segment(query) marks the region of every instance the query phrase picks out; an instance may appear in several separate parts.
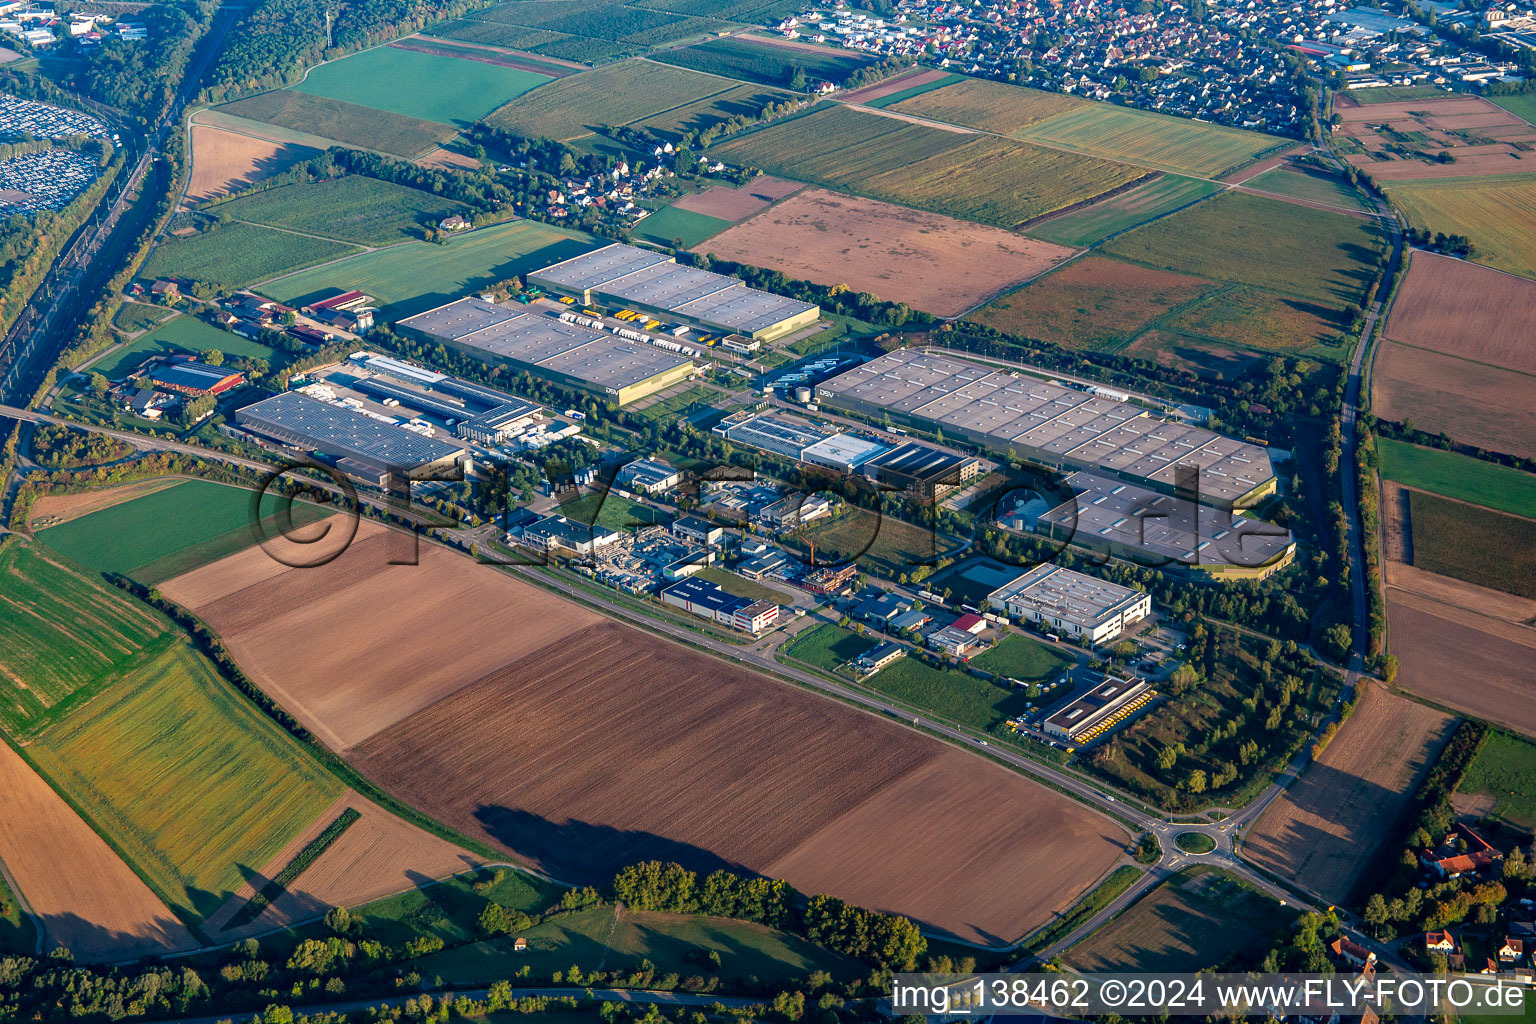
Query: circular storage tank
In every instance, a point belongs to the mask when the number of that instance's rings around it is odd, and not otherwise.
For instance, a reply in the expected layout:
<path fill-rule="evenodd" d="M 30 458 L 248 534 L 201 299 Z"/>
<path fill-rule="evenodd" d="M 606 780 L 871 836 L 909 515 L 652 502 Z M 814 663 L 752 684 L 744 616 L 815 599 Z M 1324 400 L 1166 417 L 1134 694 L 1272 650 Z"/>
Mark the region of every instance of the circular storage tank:
<path fill-rule="evenodd" d="M 812 398 L 812 389 L 807 386 L 797 386 L 795 390 L 795 397 L 797 402 L 804 403 L 809 403 Z"/>

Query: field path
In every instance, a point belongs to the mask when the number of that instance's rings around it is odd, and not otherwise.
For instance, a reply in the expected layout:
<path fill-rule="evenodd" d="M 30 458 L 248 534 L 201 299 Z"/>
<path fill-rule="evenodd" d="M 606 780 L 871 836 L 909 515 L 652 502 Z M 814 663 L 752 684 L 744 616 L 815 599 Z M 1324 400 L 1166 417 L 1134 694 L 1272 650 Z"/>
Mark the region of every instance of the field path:
<path fill-rule="evenodd" d="M 44 932 L 43 947 L 67 946 L 81 961 L 113 961 L 195 948 L 199 943 L 166 906 L 86 822 L 7 743 L 0 743 L 0 788 L 7 796 L 6 813 L 0 815 L 0 854 L 21 898 L 27 901 Z"/>
<path fill-rule="evenodd" d="M 1004 134 L 962 126 L 887 109 L 872 107 L 857 103 L 844 103 L 848 108 L 865 113 L 954 133 L 968 135 L 988 135 L 1014 142 L 1020 141 Z"/>

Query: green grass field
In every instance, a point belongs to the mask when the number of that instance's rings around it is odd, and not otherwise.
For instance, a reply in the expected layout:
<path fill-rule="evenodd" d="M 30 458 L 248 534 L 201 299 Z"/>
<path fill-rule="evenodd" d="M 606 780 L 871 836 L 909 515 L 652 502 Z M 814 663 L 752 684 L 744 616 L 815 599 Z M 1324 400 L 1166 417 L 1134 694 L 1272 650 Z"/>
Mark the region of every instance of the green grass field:
<path fill-rule="evenodd" d="M 250 524 L 250 490 L 201 480 L 189 480 L 40 531 L 37 539 L 81 566 L 99 572 L 120 572 L 146 583 L 155 583 L 255 543 Z M 314 505 L 294 503 L 293 520 L 299 525 L 319 519 L 326 513 Z M 276 497 L 269 496 L 263 510 L 267 516 L 278 508 Z"/>
<path fill-rule="evenodd" d="M 1102 157 L 1131 162 L 1144 167 L 1204 177 L 1218 177 L 1269 152 L 1294 144 L 1286 139 L 1133 108 L 1101 103 L 1093 103 L 1048 118 L 1023 130 L 1019 136 Z"/>
<path fill-rule="evenodd" d="M 1459 793 L 1474 795 L 1485 794 L 1494 798 L 1493 815 L 1519 828 L 1528 830 L 1536 828 L 1536 743 L 1501 731 L 1493 731 L 1465 774 L 1458 788 Z"/>
<path fill-rule="evenodd" d="M 1032 236 L 1070 246 L 1086 246 L 1112 235 L 1131 229 L 1216 192 L 1220 187 L 1211 182 L 1174 175 L 1164 175 L 1114 196 L 1031 227 L 1028 232 Z"/>
<path fill-rule="evenodd" d="M 210 284 L 220 289 L 234 289 L 361 251 L 356 246 L 242 223 L 230 223 L 209 232 L 165 242 L 154 249 L 141 269 L 144 278 L 181 277 Z"/>
<path fill-rule="evenodd" d="M 833 560 L 856 559 L 861 568 L 892 579 L 898 579 L 919 566 L 932 563 L 954 545 L 954 538 L 927 528 L 889 517 L 882 517 L 863 509 L 851 508 L 845 514 L 833 519 L 814 523 L 783 541 L 809 561 L 809 545 L 814 542 L 818 564 L 826 564 Z"/>
<path fill-rule="evenodd" d="M 627 61 L 563 78 L 498 108 L 485 119 L 493 125 L 527 136 L 566 140 L 591 134 L 596 127 L 624 125 L 733 89 L 738 84 L 722 78 L 644 61 Z"/>
<path fill-rule="evenodd" d="M 1129 165 L 988 136 L 965 135 L 833 105 L 730 138 L 709 151 L 729 163 L 745 164 L 775 174 L 974 221 L 1011 228 L 1023 222 L 1098 195 L 1135 179 L 1143 172 Z"/>
<path fill-rule="evenodd" d="M 577 38 L 566 41 L 540 44 L 534 47 L 535 52 L 584 61 L 599 61 L 617 53 L 632 54 L 672 43 L 684 42 L 723 32 L 735 26 L 729 22 L 614 3 L 610 0 L 521 0 L 515 3 L 505 3 L 475 13 L 474 18 L 480 20 L 568 33 Z"/>
<path fill-rule="evenodd" d="M 963 75 L 951 74 L 922 84 L 912 86 L 870 101 L 865 105 L 879 109 L 884 109 L 936 90 L 968 80 Z"/>
<path fill-rule="evenodd" d="M 632 234 L 662 245 L 671 246 L 680 241 L 682 248 L 689 249 L 730 227 L 730 221 L 674 207 L 666 207 L 649 215 L 635 226 Z"/>
<path fill-rule="evenodd" d="M 737 37 L 711 40 L 687 47 L 659 52 L 652 59 L 685 68 L 766 85 L 786 87 L 798 68 L 811 81 L 823 79 L 839 84 L 853 71 L 872 63 L 867 57 L 848 51 L 828 48 L 823 52 L 781 47 Z"/>
<path fill-rule="evenodd" d="M 530 51 L 536 46 L 553 44 L 570 41 L 573 37 L 565 33 L 466 18 L 435 25 L 422 30 L 431 36 Z"/>
<path fill-rule="evenodd" d="M 131 333 L 151 329 L 173 314 L 173 311 L 164 307 L 129 301 L 125 301 L 114 315 L 113 325 L 123 331 Z"/>
<path fill-rule="evenodd" d="M 454 300 L 480 288 L 578 255 L 593 248 L 589 236 L 531 221 L 517 220 L 452 236 L 445 244 L 413 242 L 365 253 L 334 264 L 286 276 L 263 287 L 262 293 L 285 303 L 356 287 L 381 302 L 380 321 L 393 321 Z"/>
<path fill-rule="evenodd" d="M 1417 446 L 1381 437 L 1377 442 L 1381 475 L 1401 484 L 1516 515 L 1531 515 L 1536 508 L 1536 475 L 1451 452 Z"/>
<path fill-rule="evenodd" d="M 1506 515 L 1413 489 L 1409 494 L 1414 567 L 1524 597 L 1536 599 L 1536 519 Z"/>
<path fill-rule="evenodd" d="M 1168 972 L 1191 971 L 1223 964 L 1230 957 L 1263 954 L 1278 932 L 1292 923 L 1297 914 L 1223 871 L 1196 866 L 1171 877 L 1069 951 L 1066 956 L 1067 965 L 1081 971 L 1119 971 Z"/>
<path fill-rule="evenodd" d="M 320 235 L 340 241 L 372 246 L 388 245 L 421 237 L 421 231 L 452 214 L 469 212 L 464 203 L 361 175 L 349 175 L 333 180 L 289 185 L 261 192 L 217 205 L 214 209 L 238 221 Z"/>
<path fill-rule="evenodd" d="M 309 136 L 412 160 L 450 139 L 457 133 L 454 127 L 330 98 L 283 88 L 219 106 L 215 111 L 300 132 Z"/>
<path fill-rule="evenodd" d="M 0 545 L 0 645 L 0 724 L 12 735 L 25 738 L 87 699 L 142 660 L 144 650 L 169 630 L 165 619 L 109 585 L 85 575 L 37 545 L 11 541 Z"/>
<path fill-rule="evenodd" d="M 796 98 L 796 94 L 781 90 L 752 85 L 740 85 L 716 94 L 648 116 L 632 123 L 632 127 L 647 129 L 666 139 L 677 140 L 687 131 L 702 131 L 735 117 L 757 118 L 769 103 L 779 103 Z"/>
<path fill-rule="evenodd" d="M 949 76 L 940 88 L 918 92 L 911 90 L 873 102 L 882 107 L 894 106 L 897 111 L 945 123 L 973 128 L 1015 137 L 1025 128 L 1054 116 L 1087 105 L 1089 101 L 1072 95 L 1031 89 L 986 79 Z"/>
<path fill-rule="evenodd" d="M 1057 675 L 1075 663 L 1075 659 L 1050 645 L 1016 633 L 1010 633 L 994 646 L 971 660 L 971 664 L 980 669 L 1026 682 L 1044 681 Z"/>
<path fill-rule="evenodd" d="M 646 526 L 658 523 L 665 525 L 672 520 L 663 512 L 629 500 L 615 493 L 592 492 L 570 501 L 561 504 L 559 513 L 578 523 L 594 525 L 621 532 L 627 532 Z"/>
<path fill-rule="evenodd" d="M 785 654 L 827 672 L 847 674 L 845 666 L 848 662 L 877 645 L 877 640 L 859 635 L 851 630 L 827 623 L 801 634 L 782 649 Z"/>
<path fill-rule="evenodd" d="M 343 785 L 323 771 L 291 737 L 230 689 L 207 661 L 182 642 L 171 642 L 82 707 L 44 730 L 27 749 L 50 782 L 69 796 L 96 830 L 108 837 L 171 906 L 193 920 L 208 916 L 342 793 Z"/>
<path fill-rule="evenodd" d="M 1333 309 L 1359 301 L 1377 273 L 1376 259 L 1382 245 L 1381 233 L 1372 221 L 1246 194 L 1228 193 L 1178 214 L 1134 230 L 1107 243 L 1104 252 L 1149 266 L 1216 280 L 1246 284 L 1317 301 Z"/>
<path fill-rule="evenodd" d="M 584 971 L 633 969 L 648 959 L 660 973 L 699 974 L 700 966 L 689 958 L 717 951 L 721 958 L 720 976 L 728 980 L 755 977 L 765 983 L 786 983 L 821 969 L 845 979 L 862 973 L 855 963 L 819 948 L 800 937 L 752 923 L 728 919 L 623 910 L 616 919 L 613 907 L 595 907 L 538 924 L 521 934 L 529 942 L 526 952 L 514 953 L 510 938 L 486 941 L 428 957 L 415 966 L 426 976 L 441 976 L 451 984 L 496 980 L 513 975 L 524 964 L 537 976 L 567 970 L 574 965 Z"/>
<path fill-rule="evenodd" d="M 1529 122 L 1536 123 L 1536 93 L 1530 92 L 1525 92 L 1508 95 L 1486 97 L 1492 102 Z"/>
<path fill-rule="evenodd" d="M 170 322 L 137 338 L 120 349 L 113 352 L 91 367 L 92 371 L 101 373 L 112 380 L 124 376 L 151 355 L 176 354 L 197 354 L 209 349 L 215 349 L 229 356 L 270 359 L 274 353 L 266 346 L 206 323 L 190 315 L 179 315 Z"/>
<path fill-rule="evenodd" d="M 1457 95 L 1451 91 L 1432 86 L 1400 86 L 1352 90 L 1347 94 L 1353 99 L 1363 104 L 1388 103 L 1433 98 L 1447 98 Z"/>
<path fill-rule="evenodd" d="M 1340 177 L 1313 171 L 1306 171 L 1277 167 L 1244 182 L 1244 187 L 1312 202 L 1316 202 L 1352 210 L 1368 210 L 1362 194 Z"/>
<path fill-rule="evenodd" d="M 419 120 L 464 128 L 510 100 L 552 80 L 549 76 L 488 63 L 382 45 L 311 69 L 302 83 L 292 87 L 297 92 L 355 104 Z"/>

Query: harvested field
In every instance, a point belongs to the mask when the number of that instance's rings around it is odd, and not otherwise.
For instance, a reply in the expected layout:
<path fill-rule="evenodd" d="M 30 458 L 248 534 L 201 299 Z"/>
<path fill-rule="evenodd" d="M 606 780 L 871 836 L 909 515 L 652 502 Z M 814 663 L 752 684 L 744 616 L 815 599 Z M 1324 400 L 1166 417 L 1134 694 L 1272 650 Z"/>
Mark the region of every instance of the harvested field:
<path fill-rule="evenodd" d="M 840 98 L 843 102 L 854 104 L 867 104 L 893 95 L 911 88 L 922 86 L 947 78 L 949 73 L 941 70 L 924 68 L 915 68 L 903 73 L 843 94 Z"/>
<path fill-rule="evenodd" d="M 1536 520 L 1493 511 L 1418 490 L 1409 490 L 1413 564 L 1422 570 L 1536 600 Z"/>
<path fill-rule="evenodd" d="M 62 945 L 72 950 L 77 961 L 111 961 L 193 948 L 199 943 L 143 882 L 10 746 L 0 741 L 0 789 L 6 793 L 6 813 L 0 816 L 0 858 L 45 929 L 45 948 Z"/>
<path fill-rule="evenodd" d="M 1190 972 L 1219 962 L 1236 953 L 1261 954 L 1296 915 L 1254 888 L 1219 869 L 1199 866 L 1179 871 L 1066 953 L 1067 966 L 1080 971 Z"/>
<path fill-rule="evenodd" d="M 332 748 L 343 751 L 519 657 L 599 620 L 595 614 L 549 597 L 490 568 L 476 568 L 434 545 L 421 545 L 419 565 L 390 565 L 408 539 L 365 521 L 351 547 L 322 570 L 288 569 L 255 547 L 168 581 L 161 588 L 167 598 L 193 610 L 224 638 L 234 656 L 255 681 Z M 379 610 L 380 595 L 403 591 L 411 593 L 411 604 L 424 618 L 408 629 Z M 368 652 L 369 671 L 356 671 L 358 652 Z M 345 622 L 346 640 L 342 643 L 334 631 Z M 423 642 L 422 630 L 430 631 L 432 643 Z"/>
<path fill-rule="evenodd" d="M 1166 321 L 1168 329 L 1184 334 L 1266 352 L 1306 353 L 1336 361 L 1348 354 L 1346 348 L 1338 343 L 1347 323 L 1338 309 L 1313 301 L 1277 295 L 1261 289 L 1234 287 L 1220 290 Z"/>
<path fill-rule="evenodd" d="M 418 165 L 425 168 L 459 170 L 478 170 L 481 166 L 481 162 L 471 156 L 440 147 L 414 162 Z"/>
<path fill-rule="evenodd" d="M 635 859 L 675 859 L 698 869 L 734 865 L 785 879 L 805 892 L 830 892 L 863 906 L 894 911 L 975 942 L 1009 941 L 1058 910 L 1118 859 L 1123 836 L 1105 820 L 1000 768 L 853 711 L 612 623 L 603 623 L 545 647 L 368 741 L 352 753 L 359 768 L 401 798 L 560 877 L 596 881 Z M 898 849 L 874 839 L 896 827 L 907 837 Z M 612 686 L 617 671 L 631 683 Z"/>
<path fill-rule="evenodd" d="M 1384 566 L 1387 586 L 1419 595 L 1442 604 L 1515 625 L 1536 625 L 1536 600 L 1519 597 L 1426 571 L 1414 566 L 1388 560 Z"/>
<path fill-rule="evenodd" d="M 1536 376 L 1504 370 L 1388 340 L 1379 348 L 1372 372 L 1372 411 L 1382 419 L 1411 422 L 1416 428 L 1432 433 L 1446 433 L 1456 441 L 1520 456 L 1536 457 Z"/>
<path fill-rule="evenodd" d="M 307 147 L 283 144 L 211 126 L 195 124 L 191 127 L 192 160 L 186 197 L 195 202 L 250 186 L 317 155 L 320 151 Z"/>
<path fill-rule="evenodd" d="M 1218 177 L 1262 157 L 1295 144 L 1280 137 L 1096 101 L 1050 117 L 1024 129 L 1019 137 L 1085 153 L 1130 162 L 1144 167 L 1202 177 Z"/>
<path fill-rule="evenodd" d="M 482 859 L 399 819 L 350 789 L 266 865 L 207 922 L 207 930 L 222 942 L 319 917 L 333 906 L 359 906 L 480 865 Z M 230 929 L 227 924 L 249 900 L 349 807 L 362 815 L 253 920 Z"/>
<path fill-rule="evenodd" d="M 1140 335 L 1122 351 L 1126 356 L 1151 360 L 1162 366 L 1174 367 L 1215 379 L 1238 379 L 1268 360 L 1264 356 L 1217 342 L 1202 340 L 1170 331 L 1152 329 Z"/>
<path fill-rule="evenodd" d="M 967 79 L 949 84 L 941 88 L 899 101 L 892 108 L 900 112 L 1005 135 L 1010 135 L 1053 116 L 1088 105 L 1090 101 L 1065 94 L 1035 90 L 984 79 Z M 931 72 L 941 78 L 943 72 Z"/>
<path fill-rule="evenodd" d="M 1389 648 L 1401 663 L 1395 685 L 1438 704 L 1504 725 L 1529 736 L 1536 736 L 1536 627 L 1512 624 L 1393 586 L 1388 586 Z M 1476 686 L 1467 686 L 1467 680 L 1476 680 Z"/>
<path fill-rule="evenodd" d="M 1118 860 L 1126 836 L 1108 820 L 996 766 L 848 708 L 606 620 L 443 550 L 422 546 L 420 566 L 384 566 L 382 529 L 377 528 L 324 570 L 279 571 L 241 554 L 166 585 L 165 592 L 207 618 L 252 677 L 335 744 L 361 739 L 347 754 L 360 771 L 406 802 L 559 878 L 597 881 L 622 864 L 651 857 L 680 860 L 696 868 L 735 865 L 868 906 L 906 913 L 938 929 L 981 942 L 1010 941 L 1064 906 Z M 371 664 L 367 686 L 349 684 L 361 651 Z M 895 826 L 906 837 L 897 848 L 879 839 Z"/>
<path fill-rule="evenodd" d="M 1456 719 L 1389 693 L 1377 684 L 1362 684 L 1358 706 L 1322 754 L 1264 814 L 1245 838 L 1244 853 L 1256 864 L 1284 878 L 1301 881 L 1334 904 L 1345 903 L 1382 842 L 1395 834 L 1395 824 L 1411 803 L 1411 797 L 1449 735 Z"/>
<path fill-rule="evenodd" d="M 53 525 L 76 518 L 174 486 L 182 481 L 175 478 L 164 477 L 148 479 L 112 487 L 86 490 L 70 494 L 44 495 L 32 506 L 31 523 L 35 526 Z"/>
<path fill-rule="evenodd" d="M 1021 281 L 1042 273 L 1071 255 L 1073 250 L 1007 232 L 865 199 L 810 188 L 782 202 L 767 211 L 716 236 L 703 247 L 713 256 L 781 271 L 790 277 L 830 285 L 839 284 L 942 316 L 956 316 Z"/>
<path fill-rule="evenodd" d="M 775 202 L 804 187 L 801 183 L 764 175 L 738 187 L 715 185 L 701 192 L 683 196 L 672 205 L 677 208 L 714 217 L 735 223 L 757 214 Z"/>
<path fill-rule="evenodd" d="M 1416 250 L 1395 300 L 1385 333 L 1386 337 L 1405 344 L 1506 369 L 1536 375 L 1536 346 L 1529 342 L 1536 333 L 1536 282 L 1491 270 L 1469 262 Z"/>
<path fill-rule="evenodd" d="M 1477 248 L 1476 261 L 1495 268 L 1530 277 L 1536 275 L 1536 251 L 1529 243 L 1536 231 L 1536 176 L 1536 160 L 1526 161 L 1527 172 L 1523 177 L 1464 181 L 1444 181 L 1391 185 L 1388 197 L 1401 209 L 1414 228 L 1468 236 Z"/>
<path fill-rule="evenodd" d="M 1217 287 L 1206 280 L 1090 255 L 1073 262 L 1019 290 L 995 300 L 967 318 L 1004 331 L 1084 350 L 1113 350 L 1127 342 L 1149 322 Z"/>

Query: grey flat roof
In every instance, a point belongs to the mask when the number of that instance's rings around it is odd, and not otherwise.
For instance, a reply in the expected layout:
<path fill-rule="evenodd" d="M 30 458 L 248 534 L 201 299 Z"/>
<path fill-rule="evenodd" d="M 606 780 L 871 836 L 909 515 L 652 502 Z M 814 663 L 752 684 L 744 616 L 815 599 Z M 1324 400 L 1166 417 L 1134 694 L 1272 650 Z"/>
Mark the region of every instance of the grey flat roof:
<path fill-rule="evenodd" d="M 902 350 L 886 354 L 819 385 L 816 392 L 831 404 L 862 404 L 904 414 L 997 450 L 1034 450 L 1044 457 L 1090 465 L 1172 486 L 1178 466 L 1200 466 L 1201 496 L 1229 504 L 1273 478 L 1269 454 L 1262 446 L 1225 437 L 1199 427 L 1156 419 L 1134 405 L 1010 372 L 926 352 Z"/>
<path fill-rule="evenodd" d="M 660 308 L 675 308 L 741 284 L 737 279 L 694 268 L 684 267 L 671 263 L 661 263 L 625 276 L 599 288 L 605 293 L 622 296 L 625 300 Z"/>
<path fill-rule="evenodd" d="M 805 423 L 774 414 L 763 414 L 726 427 L 723 433 L 730 440 L 773 451 L 784 449 L 794 449 L 801 451 L 834 435 Z"/>
<path fill-rule="evenodd" d="M 528 276 L 572 290 L 586 290 L 596 288 L 625 276 L 655 265 L 671 262 L 671 257 L 637 247 L 615 243 L 544 268 Z"/>
<path fill-rule="evenodd" d="M 1005 603 L 1011 600 L 1033 606 L 1058 618 L 1091 628 L 1096 628 L 1138 602 L 1146 595 L 1139 591 L 1047 563 L 1035 567 L 989 594 L 987 599 Z"/>
<path fill-rule="evenodd" d="M 720 324 L 734 330 L 750 334 L 801 313 L 817 308 L 814 304 L 751 288 L 736 281 L 734 286 L 675 308 L 677 312 L 688 317 Z"/>
<path fill-rule="evenodd" d="M 1067 529 L 1075 525 L 1074 541 L 1085 544 L 1114 542 L 1141 549 L 1153 557 L 1190 565 L 1228 565 L 1252 568 L 1265 566 L 1280 558 L 1295 540 L 1288 529 L 1238 513 L 1225 511 L 1097 474 L 1078 471 L 1064 481 L 1077 497 L 1041 515 L 1040 522 Z"/>
<path fill-rule="evenodd" d="M 688 358 L 648 344 L 628 342 L 600 331 L 561 321 L 555 316 L 530 311 L 516 312 L 498 307 L 507 316 L 488 321 L 477 331 L 461 331 L 450 339 L 466 349 L 561 373 L 587 383 L 616 390 L 643 381 L 668 370 L 692 363 Z M 477 307 L 494 305 L 475 298 L 466 298 L 401 322 L 432 334 L 431 323 L 461 323 L 452 308 L 464 306 L 472 316 Z M 433 315 L 440 317 L 424 326 L 416 321 Z"/>
<path fill-rule="evenodd" d="M 462 445 L 448 443 L 416 433 L 346 409 L 315 400 L 297 392 L 285 392 L 236 411 L 236 421 L 241 426 L 291 444 L 308 446 L 333 456 L 366 458 L 390 467 L 413 468 L 457 455 L 467 450 Z"/>
<path fill-rule="evenodd" d="M 440 338 L 457 340 L 518 316 L 519 312 L 476 297 L 467 297 L 401 320 L 397 323 Z"/>

